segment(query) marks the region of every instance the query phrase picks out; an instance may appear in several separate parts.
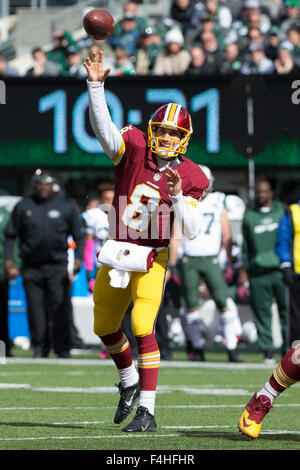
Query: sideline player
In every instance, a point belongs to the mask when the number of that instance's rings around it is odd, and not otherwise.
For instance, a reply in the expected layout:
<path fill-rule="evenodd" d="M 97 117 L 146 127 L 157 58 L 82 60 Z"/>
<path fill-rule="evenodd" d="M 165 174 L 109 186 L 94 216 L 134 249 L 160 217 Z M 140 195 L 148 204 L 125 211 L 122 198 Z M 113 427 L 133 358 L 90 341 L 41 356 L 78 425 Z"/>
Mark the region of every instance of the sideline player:
<path fill-rule="evenodd" d="M 199 301 L 199 286 L 201 278 L 203 278 L 220 313 L 220 324 L 230 362 L 242 362 L 237 352 L 238 337 L 243 333 L 236 305 L 232 298 L 230 298 L 227 285 L 224 280 L 218 257 L 223 246 L 226 251 L 227 259 L 231 260 L 231 230 L 227 212 L 224 206 L 225 194 L 221 192 L 213 192 L 214 177 L 208 167 L 200 165 L 210 182 L 208 194 L 197 209 L 197 216 L 201 222 L 201 230 L 198 236 L 191 241 L 183 236 L 181 247 L 183 256 L 181 261 L 183 285 L 183 289 L 186 303 L 185 328 L 188 341 L 192 346 L 192 350 L 195 355 L 195 359 L 204 360 L 202 329 L 202 323 L 199 317 L 200 310 Z"/>
<path fill-rule="evenodd" d="M 89 290 L 93 292 L 95 280 L 92 276 L 92 272 L 93 272 L 97 263 L 96 257 L 96 253 L 99 253 L 101 248 L 106 240 L 108 235 L 108 213 L 112 204 L 114 195 L 114 184 L 108 182 L 100 184 L 101 192 L 98 198 L 98 204 L 94 207 L 88 207 L 81 215 L 85 222 L 86 226 L 86 237 L 84 255 L 85 266 L 87 274 Z"/>
<path fill-rule="evenodd" d="M 209 182 L 199 166 L 182 156 L 186 151 L 192 130 L 190 115 L 182 106 L 172 103 L 160 107 L 149 122 L 148 135 L 129 125 L 119 132 L 112 121 L 105 101 L 104 82 L 110 71 L 102 66 L 103 53 L 95 54 L 84 63 L 88 76 L 89 111 L 92 128 L 105 153 L 115 165 L 115 194 L 112 208 L 109 214 L 109 239 L 104 245 L 98 258 L 103 265 L 97 275 L 94 291 L 94 330 L 104 343 L 118 370 L 120 398 L 114 421 L 120 424 L 130 413 L 138 397 L 139 402 L 136 414 L 131 422 L 123 428 L 124 432 L 156 431 L 154 410 L 160 354 L 154 332 L 156 317 L 163 295 L 170 237 L 174 213 L 188 238 L 194 238 L 199 233 L 199 223 L 195 214 L 197 204 L 207 189 Z M 133 363 L 130 345 L 120 326 L 122 319 L 132 299 L 133 305 L 131 317 L 132 329 L 138 344 L 138 373 Z"/>
<path fill-rule="evenodd" d="M 272 409 L 275 399 L 284 391 L 294 384 L 300 381 L 300 344 L 296 344 L 296 346 L 291 348 L 283 357 L 279 363 L 275 368 L 272 375 L 261 390 L 254 394 L 246 406 L 242 414 L 238 423 L 239 429 L 246 435 L 252 438 L 256 438 L 259 436 L 261 429 L 263 420 L 267 413 Z"/>

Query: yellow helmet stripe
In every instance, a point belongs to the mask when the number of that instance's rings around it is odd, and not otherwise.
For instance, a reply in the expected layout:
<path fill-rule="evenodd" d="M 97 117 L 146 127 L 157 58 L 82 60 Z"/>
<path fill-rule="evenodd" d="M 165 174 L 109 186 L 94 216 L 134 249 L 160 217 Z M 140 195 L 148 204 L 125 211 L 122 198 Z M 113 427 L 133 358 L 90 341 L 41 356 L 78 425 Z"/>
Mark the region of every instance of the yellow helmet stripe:
<path fill-rule="evenodd" d="M 172 104 L 171 107 L 167 120 L 168 121 L 169 121 L 173 122 L 176 110 L 178 106 L 177 104 Z"/>

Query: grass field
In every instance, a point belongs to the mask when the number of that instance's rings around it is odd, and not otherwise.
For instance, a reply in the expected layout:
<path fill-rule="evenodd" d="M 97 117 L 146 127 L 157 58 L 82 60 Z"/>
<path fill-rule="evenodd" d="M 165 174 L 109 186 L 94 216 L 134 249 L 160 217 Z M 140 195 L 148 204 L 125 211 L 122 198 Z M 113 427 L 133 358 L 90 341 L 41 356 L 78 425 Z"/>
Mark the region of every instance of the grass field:
<path fill-rule="evenodd" d="M 132 434 L 121 433 L 122 425 L 113 425 L 113 418 L 118 399 L 117 389 L 114 385 L 119 380 L 111 360 L 98 360 L 96 354 L 86 358 L 32 360 L 28 357 L 8 359 L 5 364 L 0 365 L 0 450 L 135 450 L 277 450 L 300 449 L 300 426 L 299 421 L 300 399 L 300 385 L 296 385 L 282 394 L 277 400 L 274 408 L 266 418 L 260 438 L 256 440 L 249 440 L 237 431 L 237 421 L 247 401 L 268 379 L 274 369 L 261 365 L 259 354 L 241 354 L 246 362 L 236 365 L 228 363 L 224 353 L 208 353 L 206 363 L 194 363 L 181 360 L 184 356 L 180 353 L 174 355 L 174 361 L 161 363 L 156 404 L 156 417 L 158 428 L 156 433 Z"/>

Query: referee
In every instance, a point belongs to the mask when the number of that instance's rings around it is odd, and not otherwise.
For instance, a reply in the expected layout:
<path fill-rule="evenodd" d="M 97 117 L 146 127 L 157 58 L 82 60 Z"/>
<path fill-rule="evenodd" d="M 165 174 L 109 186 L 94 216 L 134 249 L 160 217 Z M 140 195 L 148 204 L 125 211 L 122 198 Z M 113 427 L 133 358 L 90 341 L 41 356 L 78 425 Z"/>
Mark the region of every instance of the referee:
<path fill-rule="evenodd" d="M 75 261 L 75 271 L 79 272 L 83 258 L 84 237 L 78 213 L 72 201 L 64 195 L 58 194 L 54 191 L 55 180 L 51 173 L 37 171 L 33 178 L 33 194 L 23 199 L 15 206 L 5 231 L 5 267 L 9 280 L 19 274 L 13 262 L 13 250 L 15 241 L 18 237 L 22 265 L 21 272 L 27 300 L 27 310 L 34 357 L 47 357 L 50 347 L 49 328 L 52 324 L 52 338 L 54 350 L 58 357 L 65 358 L 69 357 L 70 345 L 70 331 L 68 319 L 69 278 L 67 268 L 68 235 L 72 235 L 77 247 L 77 257 Z"/>

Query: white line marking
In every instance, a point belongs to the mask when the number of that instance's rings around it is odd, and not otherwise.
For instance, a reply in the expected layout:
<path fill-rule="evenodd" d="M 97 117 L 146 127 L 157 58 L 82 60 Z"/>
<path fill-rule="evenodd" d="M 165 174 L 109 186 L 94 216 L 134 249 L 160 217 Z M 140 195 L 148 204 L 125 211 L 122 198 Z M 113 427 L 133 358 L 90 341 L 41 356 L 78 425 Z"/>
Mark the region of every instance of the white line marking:
<path fill-rule="evenodd" d="M 225 425 L 221 426 L 215 425 L 208 425 L 204 426 L 198 425 L 194 425 L 196 426 L 161 426 L 162 428 L 169 429 L 206 429 L 219 428 L 217 429 L 226 428 L 235 428 L 235 426 Z"/>
<path fill-rule="evenodd" d="M 25 389 L 29 389 L 31 388 L 29 384 L 23 384 L 5 383 L 0 383 L 0 389 L 4 390 L 5 389 L 21 389 L 19 388 Z"/>
<path fill-rule="evenodd" d="M 173 392 L 173 391 L 196 395 L 247 395 L 251 393 L 246 390 L 236 389 L 231 389 L 205 388 L 201 386 L 197 387 L 177 386 L 158 386 L 157 389 L 158 394 L 161 391 Z"/>
<path fill-rule="evenodd" d="M 69 410 L 94 410 L 111 409 L 115 409 L 117 406 L 75 406 L 73 407 L 0 407 L 0 411 L 38 411 L 42 410 L 46 411 Z M 156 405 L 154 409 L 209 409 L 214 408 L 218 409 L 227 408 L 240 408 L 245 406 L 245 402 L 241 404 L 215 405 Z M 293 403 L 289 404 L 276 404 L 276 408 L 283 407 L 300 407 L 300 403 Z"/>
<path fill-rule="evenodd" d="M 31 389 L 32 391 L 43 392 L 52 392 L 73 393 L 97 393 L 95 394 L 104 393 L 116 393 L 116 387 L 86 387 L 88 388 L 80 387 L 32 387 Z"/>
<path fill-rule="evenodd" d="M 55 410 L 53 411 L 62 410 L 91 410 L 110 409 L 114 409 L 117 407 L 115 406 L 107 406 L 103 407 L 99 406 L 100 407 L 83 406 L 81 406 L 76 407 L 6 407 L 0 408 L 0 411 L 32 411 L 37 410 L 35 411 L 44 410 L 50 411 Z"/>
<path fill-rule="evenodd" d="M 173 437 L 177 437 L 180 435 L 178 433 L 170 434 L 163 434 L 149 433 L 137 434 L 132 434 L 116 435 L 84 436 L 60 436 L 38 437 L 32 437 L 10 438 L 0 438 L 0 442 L 11 441 L 21 441 L 56 440 L 64 440 L 87 439 L 115 439 L 138 438 L 142 437 L 147 438 L 152 438 L 150 437 L 159 438 L 166 437 L 168 438 Z M 270 430 L 260 433 L 267 435 L 274 435 L 275 436 L 279 434 L 286 435 L 291 435 L 300 434 L 300 431 L 282 430 Z M 238 434 L 238 432 L 234 433 L 230 432 L 228 435 Z M 219 435 L 222 433 L 215 433 L 215 435 Z M 218 427 L 221 428 L 221 426 Z"/>
<path fill-rule="evenodd" d="M 0 385 L 0 389 L 20 389 L 18 388 L 26 389 L 37 392 L 41 392 L 82 393 L 90 394 L 111 393 L 116 393 L 116 387 L 96 387 L 98 386 L 90 387 L 32 387 L 28 384 L 12 384 L 2 383 Z M 247 390 L 237 389 L 231 389 L 205 388 L 201 386 L 197 387 L 177 386 L 157 386 L 157 393 L 160 394 L 176 392 L 180 392 L 192 395 L 223 395 L 236 396 L 238 395 L 247 396 L 251 393 Z"/>
<path fill-rule="evenodd" d="M 12 438 L 0 438 L 0 442 L 3 441 L 25 441 L 46 440 L 58 440 L 93 439 L 111 439 L 145 437 L 145 438 L 154 437 L 178 437 L 178 434 L 166 434 L 146 433 L 140 434 L 132 433 L 134 434 L 115 435 L 85 436 L 62 436 L 40 437 L 34 437 Z"/>
<path fill-rule="evenodd" d="M 105 421 L 71 421 L 67 422 L 61 422 L 45 423 L 41 423 L 44 425 L 52 425 L 56 426 L 65 425 L 70 425 L 74 424 L 78 425 L 82 424 L 84 425 L 89 424 L 87 425 L 94 424 L 105 424 Z"/>
<path fill-rule="evenodd" d="M 191 369 L 199 368 L 210 369 L 226 369 L 233 370 L 237 369 L 241 370 L 254 369 L 269 369 L 273 370 L 275 366 L 270 366 L 260 363 L 244 363 L 210 362 L 205 362 L 175 361 L 161 361 L 160 367 Z M 30 358 L 7 358 L 6 361 L 7 365 L 12 364 L 41 364 L 67 366 L 81 365 L 102 367 L 103 366 L 115 367 L 113 362 L 110 358 L 103 361 L 96 359 L 66 359 Z"/>
<path fill-rule="evenodd" d="M 284 430 L 266 430 L 260 433 L 266 435 L 266 434 L 270 435 L 275 434 L 273 435 L 284 434 L 300 434 L 300 431 Z"/>

